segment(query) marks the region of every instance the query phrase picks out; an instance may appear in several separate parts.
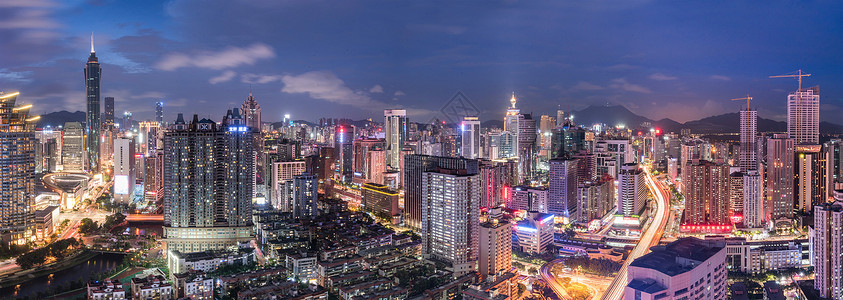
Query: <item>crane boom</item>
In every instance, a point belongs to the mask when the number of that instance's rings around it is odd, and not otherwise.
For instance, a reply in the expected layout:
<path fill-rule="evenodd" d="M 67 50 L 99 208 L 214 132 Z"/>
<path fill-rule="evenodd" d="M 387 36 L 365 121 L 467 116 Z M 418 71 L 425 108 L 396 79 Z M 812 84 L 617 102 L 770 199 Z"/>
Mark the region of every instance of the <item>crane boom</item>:
<path fill-rule="evenodd" d="M 803 74 L 801 68 L 794 73 L 798 73 L 796 74 L 787 74 L 781 75 L 769 76 L 769 78 L 794 78 L 794 77 L 798 79 L 798 88 L 797 92 L 801 92 L 802 81 L 802 77 L 808 77 L 812 75 L 810 74 Z"/>
<path fill-rule="evenodd" d="M 748 95 L 746 97 L 740 98 L 735 98 L 730 100 L 735 101 L 739 101 L 746 100 L 747 104 L 747 110 L 751 109 L 750 108 L 750 101 L 754 98 Z"/>

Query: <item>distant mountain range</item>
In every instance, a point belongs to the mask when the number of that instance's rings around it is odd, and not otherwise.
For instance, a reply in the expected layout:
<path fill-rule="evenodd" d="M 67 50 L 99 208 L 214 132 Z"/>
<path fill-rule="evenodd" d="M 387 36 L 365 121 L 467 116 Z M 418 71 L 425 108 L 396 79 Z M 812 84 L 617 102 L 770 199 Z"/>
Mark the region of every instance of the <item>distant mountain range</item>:
<path fill-rule="evenodd" d="M 659 120 L 654 120 L 635 114 L 622 105 L 612 106 L 590 106 L 582 110 L 572 112 L 576 124 L 586 125 L 595 124 L 606 124 L 611 126 L 624 125 L 630 128 L 643 128 L 642 124 L 648 122 L 666 132 L 678 132 L 684 128 L 690 128 L 693 133 L 724 133 L 737 132 L 739 127 L 739 113 L 736 112 L 707 117 L 702 119 L 681 123 L 667 118 Z M 42 115 L 37 125 L 40 128 L 49 125 L 54 127 L 65 123 L 74 121 L 84 123 L 85 119 L 85 113 L 81 111 L 73 112 L 59 111 Z M 759 117 L 757 121 L 759 132 L 786 132 L 786 122 L 767 119 Z M 820 134 L 836 134 L 843 133 L 843 125 L 826 122 L 820 122 Z M 485 128 L 503 128 L 503 120 L 486 120 L 480 125 Z M 352 125 L 361 126 L 368 122 L 364 120 L 352 121 Z M 299 119 L 297 123 L 315 124 Z M 277 122 L 273 125 L 280 126 L 281 122 Z M 120 122 L 119 118 L 115 122 Z"/>

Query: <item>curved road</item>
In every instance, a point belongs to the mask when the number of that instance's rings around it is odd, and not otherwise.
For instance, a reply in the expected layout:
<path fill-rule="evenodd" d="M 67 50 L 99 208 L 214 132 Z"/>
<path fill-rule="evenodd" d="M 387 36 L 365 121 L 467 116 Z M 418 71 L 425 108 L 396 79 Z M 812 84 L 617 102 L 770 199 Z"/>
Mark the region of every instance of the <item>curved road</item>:
<path fill-rule="evenodd" d="M 645 168 L 645 180 L 648 187 L 656 200 L 657 208 L 657 212 L 652 222 L 646 231 L 641 237 L 640 241 L 632 251 L 615 278 L 608 288 L 602 299 L 607 300 L 616 300 L 622 298 L 625 287 L 628 283 L 627 268 L 632 261 L 649 252 L 650 247 L 657 245 L 663 234 L 668 219 L 669 195 L 667 191 L 661 183 L 655 180 L 647 168 Z"/>

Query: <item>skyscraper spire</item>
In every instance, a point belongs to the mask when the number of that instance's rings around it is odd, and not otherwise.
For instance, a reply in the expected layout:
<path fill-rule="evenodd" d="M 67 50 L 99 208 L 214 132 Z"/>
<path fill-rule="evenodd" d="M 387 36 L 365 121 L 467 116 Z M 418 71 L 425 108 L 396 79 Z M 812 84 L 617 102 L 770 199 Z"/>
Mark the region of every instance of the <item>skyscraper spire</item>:
<path fill-rule="evenodd" d="M 91 53 L 95 53 L 94 46 L 94 38 L 93 33 L 92 31 L 91 38 Z"/>
<path fill-rule="evenodd" d="M 512 107 L 513 108 L 515 108 L 516 102 L 517 100 L 515 96 L 514 92 L 512 92 L 512 96 L 510 100 Z"/>

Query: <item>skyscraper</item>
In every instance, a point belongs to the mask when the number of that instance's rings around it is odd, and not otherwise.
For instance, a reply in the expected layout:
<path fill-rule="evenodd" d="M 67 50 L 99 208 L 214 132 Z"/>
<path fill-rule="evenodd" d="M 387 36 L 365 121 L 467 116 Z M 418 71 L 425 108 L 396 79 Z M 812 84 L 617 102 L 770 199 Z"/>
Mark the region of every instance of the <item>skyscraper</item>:
<path fill-rule="evenodd" d="M 578 178 L 577 173 L 578 159 L 557 158 L 549 161 L 548 209 L 548 212 L 560 216 L 570 216 L 574 215 L 576 207 L 577 185 Z"/>
<path fill-rule="evenodd" d="M 104 110 L 103 117 L 104 115 L 103 124 L 103 130 L 111 130 L 114 125 L 114 97 L 104 97 Z"/>
<path fill-rule="evenodd" d="M 245 124 L 254 130 L 261 131 L 261 110 L 260 106 L 253 96 L 251 90 L 248 96 L 242 105 L 243 116 L 245 120 Z"/>
<path fill-rule="evenodd" d="M 0 184 L 0 224 L 0 240 L 13 244 L 22 245 L 33 240 L 35 233 L 35 203 L 34 199 L 35 187 L 35 149 L 36 139 L 34 130 L 37 117 L 29 117 L 30 105 L 16 107 L 18 92 L 5 94 L 0 91 L 0 122 L 5 126 L 0 126 L 0 147 L 2 151 L 0 155 L 0 176 L 4 184 Z"/>
<path fill-rule="evenodd" d="M 156 118 L 155 120 L 159 125 L 163 126 L 163 108 L 164 104 L 163 101 L 157 101 L 156 104 L 156 111 L 155 109 L 156 114 Z M 112 113 L 113 115 L 113 110 Z"/>
<path fill-rule="evenodd" d="M 480 143 L 481 136 L 480 127 L 480 122 L 478 118 L 473 116 L 465 116 L 460 126 L 461 132 L 461 153 L 462 157 L 473 159 L 477 159 L 482 157 Z"/>
<path fill-rule="evenodd" d="M 795 144 L 809 144 L 814 145 L 819 143 L 819 105 L 820 107 L 819 86 L 808 88 L 804 88 L 798 91 L 789 94 L 787 102 L 787 127 L 788 137 L 794 139 Z"/>
<path fill-rule="evenodd" d="M 843 234 L 840 233 L 840 228 L 843 227 L 843 203 L 839 202 L 825 203 L 814 207 L 814 216 L 813 241 L 812 254 L 815 280 L 814 281 L 814 288 L 819 292 L 819 296 L 826 299 L 839 299 L 843 298 L 843 281 L 839 280 L 843 277 L 843 260 L 840 259 L 843 254 Z"/>
<path fill-rule="evenodd" d="M 788 218 L 792 217 L 794 205 L 794 139 L 788 137 L 784 134 L 775 134 L 767 140 L 766 181 L 765 221 L 772 221 L 783 217 Z"/>
<path fill-rule="evenodd" d="M 401 151 L 404 147 L 404 143 L 407 137 L 407 125 L 406 110 L 395 110 L 392 109 L 384 111 L 385 120 L 384 125 L 386 152 L 386 164 L 388 168 L 395 169 L 400 169 L 400 155 Z"/>
<path fill-rule="evenodd" d="M 91 36 L 91 52 L 87 62 L 83 70 L 85 82 L 87 102 L 86 125 L 85 135 L 87 135 L 86 142 L 86 169 L 93 173 L 99 172 L 100 156 L 100 130 L 101 126 L 100 119 L 100 92 L 101 68 L 94 50 L 93 35 Z"/>
<path fill-rule="evenodd" d="M 422 206 L 427 208 L 422 210 L 422 254 L 427 258 L 445 262 L 450 270 L 458 277 L 475 271 L 479 252 L 479 223 L 480 177 L 476 172 L 470 173 L 465 169 L 449 169 L 439 168 L 435 171 L 423 172 L 422 181 Z"/>
<path fill-rule="evenodd" d="M 808 215 L 815 205 L 827 202 L 829 196 L 826 190 L 827 188 L 827 168 L 826 153 L 821 151 L 821 145 L 795 145 L 794 168 L 794 195 L 796 202 L 796 210 Z"/>
<path fill-rule="evenodd" d="M 520 141 L 519 136 L 519 127 L 521 123 L 521 119 L 525 116 L 520 113 L 520 109 L 516 108 L 517 99 L 513 93 L 510 100 L 511 106 L 507 109 L 504 121 L 504 131 L 508 132 L 512 138 L 511 143 L 503 148 L 510 151 L 498 154 L 500 158 L 516 157 L 519 149 L 518 142 Z"/>
<path fill-rule="evenodd" d="M 764 184 L 763 173 L 756 171 L 752 171 L 743 174 L 743 222 L 746 227 L 753 228 L 759 228 L 764 226 Z"/>
<path fill-rule="evenodd" d="M 422 218 L 428 214 L 422 212 L 430 207 L 423 205 L 424 198 L 423 187 L 423 173 L 440 169 L 438 168 L 451 169 L 466 170 L 467 174 L 477 174 L 479 171 L 479 163 L 477 160 L 436 156 L 420 155 L 407 155 L 404 159 L 404 168 L 403 172 L 405 188 L 405 203 L 404 207 L 405 221 L 407 225 L 414 228 L 421 229 L 423 224 Z M 478 205 L 479 201 L 480 194 L 478 192 Z"/>
<path fill-rule="evenodd" d="M 629 218 L 639 217 L 645 206 L 648 194 L 647 188 L 645 184 L 643 170 L 639 169 L 639 165 L 634 163 L 629 163 L 623 165 L 618 175 L 618 192 L 617 215 Z"/>
<path fill-rule="evenodd" d="M 84 166 L 85 151 L 84 146 L 84 129 L 79 122 L 66 122 L 63 127 L 62 144 L 62 149 L 61 153 L 62 159 L 61 163 L 63 172 L 84 172 Z"/>
<path fill-rule="evenodd" d="M 535 159 L 537 136 L 536 120 L 533 119 L 531 114 L 522 114 L 521 118 L 519 118 L 518 132 L 517 154 L 519 161 L 519 171 L 520 181 L 524 181 L 532 178 L 535 174 Z"/>
<path fill-rule="evenodd" d="M 340 125 L 336 127 L 334 138 L 334 147 L 339 155 L 339 162 L 340 180 L 344 182 L 351 182 L 354 164 L 353 149 L 353 142 L 355 135 L 355 127 L 350 125 Z"/>
<path fill-rule="evenodd" d="M 123 113 L 123 118 L 121 126 L 121 130 L 124 131 L 129 131 L 132 129 L 133 125 L 132 117 L 132 113 L 128 111 L 127 111 Z"/>
<path fill-rule="evenodd" d="M 200 120 L 195 114 L 191 123 L 186 123 L 180 113 L 177 119 L 164 136 L 164 161 L 163 165 L 164 181 L 164 236 L 167 241 L 167 250 L 176 250 L 185 253 L 224 248 L 249 239 L 251 234 L 252 205 L 254 174 L 254 161 L 252 133 L 240 120 L 225 118 L 220 127 L 214 121 L 206 119 Z"/>
<path fill-rule="evenodd" d="M 318 180 L 316 176 L 304 172 L 303 174 L 294 176 L 292 180 L 288 181 L 285 185 L 285 194 L 289 195 L 289 201 L 288 201 L 290 210 L 295 218 L 311 218 L 318 215 L 317 203 L 318 199 L 318 194 L 317 190 L 318 186 Z"/>
<path fill-rule="evenodd" d="M 757 111 L 752 110 L 748 107 L 740 112 L 740 164 L 741 172 L 753 171 L 758 169 L 756 138 L 757 132 Z"/>

